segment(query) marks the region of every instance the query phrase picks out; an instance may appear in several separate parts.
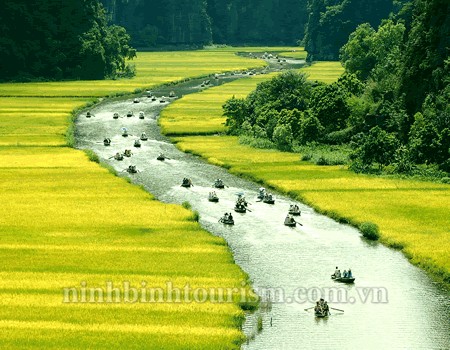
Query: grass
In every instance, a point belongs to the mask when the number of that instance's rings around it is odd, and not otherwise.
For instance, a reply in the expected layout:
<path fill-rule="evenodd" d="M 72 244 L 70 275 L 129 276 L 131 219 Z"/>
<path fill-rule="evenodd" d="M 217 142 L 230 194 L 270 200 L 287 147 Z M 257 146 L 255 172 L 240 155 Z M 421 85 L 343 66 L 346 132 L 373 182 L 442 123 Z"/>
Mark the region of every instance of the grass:
<path fill-rule="evenodd" d="M 240 284 L 248 278 L 235 264 L 224 240 L 211 235 L 200 228 L 197 214 L 180 206 L 159 203 L 139 187 L 131 185 L 95 162 L 95 156 L 67 147 L 66 135 L 71 124 L 73 110 L 92 103 L 102 96 L 129 93 L 169 82 L 228 70 L 243 69 L 264 65 L 259 61 L 235 56 L 231 48 L 190 52 L 140 53 L 136 62 L 139 75 L 129 80 L 0 84 L 0 193 L 3 205 L 0 221 L 0 330 L 0 348 L 132 348 L 197 349 L 238 348 L 243 339 L 243 333 L 239 328 L 244 318 L 238 295 L 249 292 L 249 286 Z M 107 280 L 117 284 L 127 281 L 138 288 L 144 280 L 148 287 L 165 287 L 168 280 L 181 289 L 188 283 L 193 288 L 243 288 L 233 294 L 232 303 L 121 303 L 117 304 L 63 303 L 63 288 L 80 287 L 83 280 L 90 287 L 104 287 Z M 166 299 L 172 294 L 165 292 Z"/>
<path fill-rule="evenodd" d="M 211 163 L 227 168 L 232 173 L 249 178 L 286 193 L 309 204 L 319 211 L 340 221 L 350 223 L 358 227 L 365 222 L 372 223 L 379 227 L 380 241 L 389 246 L 402 249 L 411 262 L 422 267 L 438 279 L 450 284 L 450 252 L 448 248 L 450 244 L 450 216 L 447 211 L 450 206 L 450 188 L 449 184 L 410 180 L 383 178 L 353 173 L 343 165 L 327 166 L 318 166 L 308 161 L 301 161 L 302 156 L 309 160 L 308 154 L 289 153 L 263 149 L 256 149 L 240 143 L 237 137 L 223 136 L 191 136 L 184 137 L 173 137 L 179 149 L 202 156 Z M 200 126 L 207 125 L 210 129 L 223 130 L 220 105 L 232 95 L 226 85 L 214 90 L 215 99 L 206 99 L 204 93 L 189 96 L 192 100 L 203 99 L 203 103 L 196 104 L 186 112 L 186 117 L 203 116 L 198 120 L 191 120 Z M 336 80 L 343 70 L 338 62 L 318 62 L 304 69 L 309 75 L 309 79 L 331 82 Z M 165 120 L 178 120 L 178 126 L 182 125 L 183 117 L 178 106 L 184 103 L 182 99 L 177 101 L 164 112 L 162 124 L 165 132 L 171 134 L 173 130 Z M 333 151 L 322 153 L 326 162 L 341 161 L 346 155 L 339 150 L 333 155 Z M 242 89 L 242 93 L 248 90 Z"/>

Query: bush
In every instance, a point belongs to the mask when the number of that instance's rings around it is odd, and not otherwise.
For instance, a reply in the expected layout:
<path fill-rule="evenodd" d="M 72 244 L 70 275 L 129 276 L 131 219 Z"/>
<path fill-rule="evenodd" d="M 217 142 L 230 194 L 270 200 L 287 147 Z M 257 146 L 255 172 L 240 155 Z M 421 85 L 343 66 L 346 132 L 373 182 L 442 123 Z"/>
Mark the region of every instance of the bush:
<path fill-rule="evenodd" d="M 188 201 L 184 201 L 182 204 L 182 207 L 189 210 L 191 209 L 191 205 Z"/>
<path fill-rule="evenodd" d="M 359 225 L 359 229 L 362 233 L 364 237 L 370 240 L 378 240 L 380 236 L 379 233 L 378 227 L 376 224 L 369 222 L 363 222 L 363 223 Z"/>

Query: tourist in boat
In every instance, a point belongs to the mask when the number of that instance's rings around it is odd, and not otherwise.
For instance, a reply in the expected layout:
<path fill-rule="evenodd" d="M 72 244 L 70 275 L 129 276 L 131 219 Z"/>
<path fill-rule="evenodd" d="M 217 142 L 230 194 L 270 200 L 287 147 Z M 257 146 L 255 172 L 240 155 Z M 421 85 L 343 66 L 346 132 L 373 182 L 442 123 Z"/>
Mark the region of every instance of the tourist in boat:
<path fill-rule="evenodd" d="M 319 300 L 318 302 L 317 300 L 316 305 L 314 308 L 315 313 L 321 313 L 322 311 L 322 309 L 319 303 Z"/>
<path fill-rule="evenodd" d="M 329 307 L 326 300 L 325 302 L 324 300 L 323 309 L 323 310 L 327 316 L 329 313 Z"/>
<path fill-rule="evenodd" d="M 348 274 L 346 270 L 344 270 L 343 273 L 343 278 L 347 278 L 348 276 Z"/>
<path fill-rule="evenodd" d="M 335 269 L 334 276 L 337 277 L 338 277 L 338 274 L 340 274 L 340 271 L 336 265 L 336 271 Z"/>
<path fill-rule="evenodd" d="M 228 216 L 228 220 L 230 221 L 234 220 L 233 219 L 231 212 L 230 212 Z"/>
<path fill-rule="evenodd" d="M 352 275 L 352 274 L 350 267 L 347 273 L 347 277 L 349 278 L 353 278 Z"/>

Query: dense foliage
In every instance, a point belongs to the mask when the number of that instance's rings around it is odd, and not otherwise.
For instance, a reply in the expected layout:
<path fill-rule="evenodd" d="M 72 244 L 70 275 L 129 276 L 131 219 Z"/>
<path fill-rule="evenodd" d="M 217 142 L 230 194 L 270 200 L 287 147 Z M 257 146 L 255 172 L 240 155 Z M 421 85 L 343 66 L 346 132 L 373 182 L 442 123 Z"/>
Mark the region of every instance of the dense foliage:
<path fill-rule="evenodd" d="M 405 1 L 381 0 L 308 0 L 308 12 L 309 16 L 305 32 L 304 42 L 308 55 L 308 60 L 337 60 L 339 57 L 339 50 L 347 41 L 350 34 L 355 30 L 358 25 L 366 22 L 373 26 L 378 26 L 383 18 L 387 18 L 391 12 L 396 10 L 399 4 Z"/>
<path fill-rule="evenodd" d="M 134 56 L 135 52 L 129 45 L 129 37 L 124 28 L 114 25 L 108 25 L 104 9 L 98 0 L 35 0 L 31 1 L 23 0 L 4 0 L 0 14 L 0 80 L 28 80 L 40 78 L 45 79 L 102 79 L 106 77 L 114 77 L 121 73 L 126 72 L 130 73 L 130 67 L 126 66 L 125 60 Z"/>
<path fill-rule="evenodd" d="M 127 0 L 101 0 L 111 14 L 113 22 L 125 27 L 132 36 L 133 44 L 139 47 L 149 47 L 159 45 L 182 45 L 199 46 L 213 42 L 219 44 L 294 44 L 303 37 L 303 32 L 306 21 L 306 0 L 177 0 L 155 1 Z"/>
<path fill-rule="evenodd" d="M 443 0 L 415 0 L 411 18 L 400 18 L 384 20 L 376 30 L 368 23 L 360 24 L 340 51 L 340 58 L 347 72 L 336 82 L 329 85 L 309 83 L 303 76 L 293 72 L 285 73 L 259 86 L 247 99 L 231 99 L 223 107 L 230 133 L 243 135 L 247 138 L 269 140 L 271 145 L 283 150 L 293 150 L 299 145 L 315 142 L 330 144 L 347 144 L 352 146 L 351 165 L 352 170 L 366 172 L 381 171 L 438 176 L 445 176 L 445 172 L 450 172 L 450 61 L 449 57 L 450 37 L 450 4 Z M 268 142 L 252 142 L 268 146 Z"/>

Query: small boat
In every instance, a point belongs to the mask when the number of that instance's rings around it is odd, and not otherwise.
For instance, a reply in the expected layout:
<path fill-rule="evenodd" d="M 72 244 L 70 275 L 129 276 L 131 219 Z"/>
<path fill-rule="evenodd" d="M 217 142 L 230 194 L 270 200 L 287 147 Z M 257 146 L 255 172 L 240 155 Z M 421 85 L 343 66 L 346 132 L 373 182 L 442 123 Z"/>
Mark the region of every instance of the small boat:
<path fill-rule="evenodd" d="M 129 165 L 127 169 L 125 170 L 129 173 L 137 173 L 137 170 L 135 165 Z"/>
<path fill-rule="evenodd" d="M 213 187 L 220 189 L 223 189 L 225 186 L 222 180 L 220 179 L 216 179 L 214 183 Z"/>
<path fill-rule="evenodd" d="M 289 215 L 285 218 L 284 223 L 284 225 L 290 227 L 296 227 L 297 222 L 295 220 L 291 215 Z"/>
<path fill-rule="evenodd" d="M 181 185 L 183 187 L 189 188 L 189 187 L 193 186 L 192 181 L 188 178 L 184 178 Z"/>
<path fill-rule="evenodd" d="M 123 155 L 127 157 L 131 157 L 132 153 L 130 149 L 125 149 L 124 153 Z"/>
<path fill-rule="evenodd" d="M 149 140 L 148 139 L 148 137 L 145 132 L 143 132 L 140 137 L 140 140 L 145 141 Z"/>
<path fill-rule="evenodd" d="M 227 225 L 234 225 L 234 220 L 231 215 L 232 214 L 228 215 L 226 213 L 221 219 L 220 217 L 219 222 L 224 224 Z"/>
<path fill-rule="evenodd" d="M 118 119 L 119 117 L 119 115 L 116 111 L 113 115 L 113 119 Z"/>
<path fill-rule="evenodd" d="M 93 113 L 92 115 L 90 111 L 89 110 L 86 114 L 86 118 L 89 118 L 94 117 Z"/>
<path fill-rule="evenodd" d="M 134 147 L 138 147 L 137 148 L 141 147 L 141 145 L 140 140 L 135 140 L 134 143 Z"/>
<path fill-rule="evenodd" d="M 166 101 L 164 96 L 162 96 L 160 100 L 160 103 L 165 103 Z"/>
<path fill-rule="evenodd" d="M 300 208 L 296 205 L 290 205 L 289 212 L 290 215 L 296 216 L 300 216 L 301 214 Z"/>
<path fill-rule="evenodd" d="M 354 283 L 355 279 L 355 277 L 336 277 L 333 273 L 330 278 L 338 282 L 352 284 L 350 283 Z"/>
<path fill-rule="evenodd" d="M 324 310 L 317 310 L 319 311 L 315 311 L 315 317 L 320 318 L 324 318 L 329 316 L 329 312 Z"/>
<path fill-rule="evenodd" d="M 176 96 L 176 95 L 174 91 L 171 91 L 169 94 L 169 98 L 175 98 Z"/>
<path fill-rule="evenodd" d="M 263 199 L 263 202 L 267 204 L 274 204 L 275 202 L 274 198 L 273 198 L 272 194 L 267 194 L 267 192 Z"/>
<path fill-rule="evenodd" d="M 263 200 L 266 194 L 266 192 L 265 188 L 261 187 L 260 189 L 259 187 L 257 198 L 261 200 Z"/>
<path fill-rule="evenodd" d="M 165 155 L 161 153 L 161 155 L 160 153 L 156 159 L 160 161 L 164 161 L 166 159 Z"/>
<path fill-rule="evenodd" d="M 145 115 L 143 111 L 140 111 L 139 114 L 139 119 L 144 119 L 145 117 Z"/>
<path fill-rule="evenodd" d="M 110 138 L 106 138 L 103 140 L 104 146 L 110 146 L 111 144 L 111 140 Z"/>
<path fill-rule="evenodd" d="M 124 137 L 128 137 L 129 136 L 128 132 L 126 128 L 123 128 L 122 131 L 122 136 Z"/>
<path fill-rule="evenodd" d="M 219 198 L 215 192 L 210 192 L 208 197 L 208 201 L 217 203 L 218 201 L 219 203 Z"/>
<path fill-rule="evenodd" d="M 114 159 L 120 161 L 121 161 L 125 158 L 124 157 L 121 153 L 117 152 L 114 156 Z"/>
<path fill-rule="evenodd" d="M 235 207 L 234 208 L 235 211 L 239 213 L 246 213 L 247 209 L 242 203 L 236 203 Z"/>
<path fill-rule="evenodd" d="M 133 101 L 133 103 L 138 103 L 141 101 L 137 98 L 134 98 Z"/>
<path fill-rule="evenodd" d="M 157 97 L 156 96 L 152 96 L 152 101 L 156 101 L 157 99 Z"/>
<path fill-rule="evenodd" d="M 128 111 L 126 115 L 127 117 L 131 117 L 135 114 L 131 111 Z"/>

